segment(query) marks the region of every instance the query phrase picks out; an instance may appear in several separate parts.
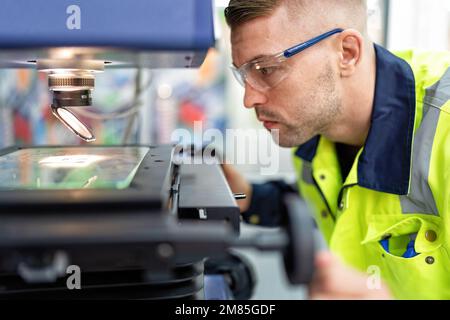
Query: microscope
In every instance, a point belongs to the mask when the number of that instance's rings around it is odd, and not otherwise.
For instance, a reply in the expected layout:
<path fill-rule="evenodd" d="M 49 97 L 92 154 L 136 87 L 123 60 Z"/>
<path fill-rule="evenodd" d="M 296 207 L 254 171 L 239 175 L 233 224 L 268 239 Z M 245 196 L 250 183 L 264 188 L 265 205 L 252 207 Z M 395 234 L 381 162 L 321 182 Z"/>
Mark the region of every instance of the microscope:
<path fill-rule="evenodd" d="M 286 224 L 278 233 L 260 234 L 245 238 L 240 236 L 240 214 L 236 200 L 243 195 L 233 195 L 224 177 L 219 161 L 185 164 L 176 160 L 177 156 L 204 157 L 178 146 L 164 145 L 131 145 L 117 146 L 85 145 L 81 146 L 13 146 L 0 151 L 0 298 L 59 298 L 214 299 L 234 296 L 226 295 L 220 297 L 208 295 L 206 261 L 219 260 L 208 268 L 223 276 L 228 273 L 228 286 L 235 294 L 242 281 L 238 278 L 250 270 L 243 268 L 240 274 L 228 258 L 230 248 L 253 248 L 264 251 L 277 251 L 283 254 L 288 279 L 295 284 L 307 284 L 312 278 L 314 246 L 312 221 L 303 202 L 294 197 L 285 200 L 289 211 Z M 197 68 L 202 64 L 209 48 L 214 47 L 215 41 L 212 0 L 127 0 L 3 0 L 0 15 L 0 68 L 30 68 L 46 74 L 48 79 L 48 88 L 53 95 L 50 107 L 54 115 L 72 132 L 86 142 L 95 141 L 95 133 L 79 119 L 73 109 L 91 106 L 96 74 L 117 68 Z M 70 270 L 81 271 L 81 291 L 76 284 L 71 287 L 67 278 Z"/>

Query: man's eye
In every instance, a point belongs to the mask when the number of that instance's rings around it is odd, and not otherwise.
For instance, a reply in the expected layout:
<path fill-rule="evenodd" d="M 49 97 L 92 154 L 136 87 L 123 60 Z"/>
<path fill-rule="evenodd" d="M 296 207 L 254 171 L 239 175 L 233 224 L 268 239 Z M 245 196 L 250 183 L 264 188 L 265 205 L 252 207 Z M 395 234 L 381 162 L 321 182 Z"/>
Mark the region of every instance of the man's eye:
<path fill-rule="evenodd" d="M 277 68 L 273 67 L 258 67 L 257 69 L 260 74 L 264 75 L 268 75 L 272 74 L 275 70 Z"/>

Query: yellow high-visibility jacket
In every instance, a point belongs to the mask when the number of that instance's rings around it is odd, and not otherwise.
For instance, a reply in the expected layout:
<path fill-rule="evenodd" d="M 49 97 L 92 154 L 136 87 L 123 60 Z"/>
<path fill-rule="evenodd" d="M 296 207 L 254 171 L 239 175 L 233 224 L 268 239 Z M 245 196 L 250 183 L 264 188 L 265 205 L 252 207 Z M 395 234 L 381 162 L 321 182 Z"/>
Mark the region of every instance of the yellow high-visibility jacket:
<path fill-rule="evenodd" d="M 294 150 L 294 161 L 297 172 L 300 193 L 310 204 L 316 220 L 331 250 L 348 264 L 362 271 L 371 273 L 375 270 L 388 285 L 395 297 L 402 299 L 450 299 L 450 67 L 450 52 L 435 53 L 408 51 L 393 54 L 376 45 L 376 87 L 371 126 L 365 145 L 359 150 L 348 175 L 343 176 L 337 153 L 336 144 L 322 137 L 316 137 Z"/>

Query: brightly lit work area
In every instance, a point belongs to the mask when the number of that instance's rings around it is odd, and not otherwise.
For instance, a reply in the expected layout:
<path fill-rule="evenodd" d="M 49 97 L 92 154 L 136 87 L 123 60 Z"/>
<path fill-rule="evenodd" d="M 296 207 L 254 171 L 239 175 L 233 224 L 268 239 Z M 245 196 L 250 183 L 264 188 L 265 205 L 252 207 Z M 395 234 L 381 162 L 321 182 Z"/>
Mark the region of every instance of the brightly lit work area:
<path fill-rule="evenodd" d="M 0 299 L 302 300 L 307 299 L 450 299 L 450 3 L 445 0 L 314 0 L 138 0 L 128 1 L 84 0 L 0 0 L 0 251 Z"/>

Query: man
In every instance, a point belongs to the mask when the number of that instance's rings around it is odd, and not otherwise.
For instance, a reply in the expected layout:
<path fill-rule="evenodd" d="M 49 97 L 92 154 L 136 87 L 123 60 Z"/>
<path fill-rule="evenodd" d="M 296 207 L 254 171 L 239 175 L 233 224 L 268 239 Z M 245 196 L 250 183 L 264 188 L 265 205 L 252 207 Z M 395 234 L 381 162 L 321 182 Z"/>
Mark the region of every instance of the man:
<path fill-rule="evenodd" d="M 225 14 L 231 29 L 232 56 L 235 75 L 245 88 L 244 106 L 255 109 L 258 118 L 269 131 L 278 130 L 280 147 L 294 147 L 294 161 L 298 174 L 299 192 L 310 204 L 319 227 L 333 255 L 322 253 L 317 256 L 315 277 L 310 290 L 311 298 L 388 299 L 450 298 L 450 100 L 450 53 L 418 53 L 409 51 L 393 54 L 369 40 L 366 27 L 366 6 L 364 0 L 231 0 Z M 259 185 L 251 185 L 230 166 L 223 167 L 233 192 L 247 192 L 248 200 L 240 204 L 245 221 L 263 225 L 278 225 L 283 215 L 282 194 L 290 189 L 280 181 Z M 386 286 L 370 282 L 377 275 L 381 276 Z"/>

